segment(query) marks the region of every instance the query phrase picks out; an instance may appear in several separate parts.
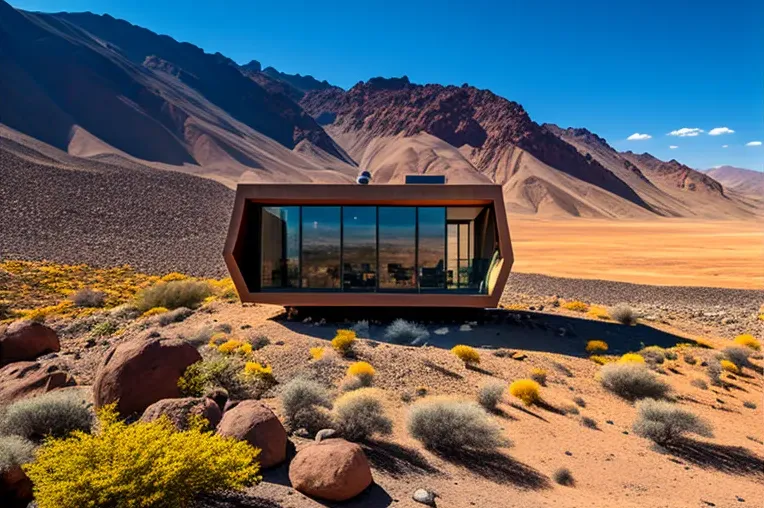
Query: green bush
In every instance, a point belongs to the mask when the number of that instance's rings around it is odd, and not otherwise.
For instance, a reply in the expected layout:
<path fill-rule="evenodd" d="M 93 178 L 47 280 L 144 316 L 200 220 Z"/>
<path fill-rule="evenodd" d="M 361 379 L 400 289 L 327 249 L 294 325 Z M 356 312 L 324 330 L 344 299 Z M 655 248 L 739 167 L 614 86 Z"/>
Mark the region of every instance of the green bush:
<path fill-rule="evenodd" d="M 95 418 L 93 413 L 83 400 L 70 392 L 61 392 L 53 391 L 37 397 L 20 400 L 11 404 L 5 408 L 0 416 L 0 434 L 16 435 L 34 441 L 40 441 L 49 436 L 54 437 L 64 437 L 75 431 L 91 432 Z"/>
<path fill-rule="evenodd" d="M 669 392 L 669 386 L 661 380 L 643 364 L 635 363 L 610 363 L 601 368 L 601 381 L 604 387 L 614 393 L 628 400 L 633 400 L 645 398 L 662 398 Z"/>
<path fill-rule="evenodd" d="M 293 430 L 304 428 L 312 433 L 331 426 L 331 419 L 327 411 L 332 407 L 331 397 L 328 390 L 315 381 L 302 378 L 296 378 L 281 387 L 280 398 L 288 426 Z"/>
<path fill-rule="evenodd" d="M 181 307 L 194 308 L 201 304 L 204 299 L 213 293 L 212 289 L 206 282 L 189 279 L 184 280 L 177 280 L 169 282 L 160 282 L 148 288 L 141 290 L 136 296 L 136 306 L 141 312 L 145 312 L 153 308 L 161 307 L 169 309 L 176 309 Z"/>
<path fill-rule="evenodd" d="M 178 381 L 178 386 L 183 396 L 200 397 L 205 393 L 216 388 L 223 388 L 232 399 L 245 399 L 253 397 L 253 387 L 244 377 L 245 361 L 238 355 L 223 355 L 213 352 L 208 358 L 190 365 Z"/>
<path fill-rule="evenodd" d="M 656 443 L 662 445 L 674 443 L 685 433 L 692 433 L 707 437 L 713 437 L 709 425 L 694 414 L 666 401 L 659 401 L 647 399 L 637 403 L 637 419 L 633 426 L 635 433 L 640 436 L 650 439 Z"/>
<path fill-rule="evenodd" d="M 421 442 L 426 448 L 447 454 L 452 454 L 467 450 L 493 450 L 509 443 L 502 437 L 501 430 L 481 407 L 474 403 L 438 397 L 433 397 L 416 402 L 410 409 L 407 426 L 410 435 Z"/>
<path fill-rule="evenodd" d="M 19 436 L 12 435 L 10 436 L 0 436 L 0 475 L 5 472 L 13 468 L 27 463 L 32 461 L 34 457 L 34 451 L 35 445 L 31 442 Z"/>
<path fill-rule="evenodd" d="M 507 388 L 506 383 L 501 381 L 489 381 L 479 388 L 477 400 L 480 405 L 487 411 L 496 411 L 497 405 L 502 399 L 504 393 Z"/>
<path fill-rule="evenodd" d="M 344 438 L 353 441 L 360 441 L 365 440 L 375 434 L 389 435 L 392 430 L 392 421 L 385 416 L 381 393 L 375 388 L 362 388 L 344 394 L 335 401 L 333 412 L 337 429 Z"/>
<path fill-rule="evenodd" d="M 240 489 L 260 480 L 256 458 L 259 451 L 244 442 L 202 431 L 202 421 L 187 431 L 178 432 L 166 417 L 149 423 L 140 422 L 129 425 L 118 420 L 112 407 L 99 413 L 100 420 L 99 431 L 94 434 L 75 432 L 70 438 L 49 440 L 37 450 L 35 461 L 23 467 L 35 487 L 35 497 L 39 508 L 78 508 L 92 506 L 127 508 L 142 506 L 177 508 L 187 507 L 197 494 Z"/>
<path fill-rule="evenodd" d="M 95 338 L 100 338 L 107 337 L 115 333 L 118 329 L 117 325 L 113 322 L 109 320 L 106 320 L 95 325 L 90 331 L 90 335 Z"/>

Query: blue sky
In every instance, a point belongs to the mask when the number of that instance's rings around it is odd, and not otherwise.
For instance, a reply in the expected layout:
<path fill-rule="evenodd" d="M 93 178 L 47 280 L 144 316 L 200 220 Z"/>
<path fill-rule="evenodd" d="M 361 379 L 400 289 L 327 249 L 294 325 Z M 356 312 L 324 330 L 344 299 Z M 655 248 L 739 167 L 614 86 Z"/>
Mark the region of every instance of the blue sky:
<path fill-rule="evenodd" d="M 752 0 L 675 2 L 670 0 L 587 2 L 553 1 L 493 2 L 406 1 L 368 2 L 349 1 L 313 2 L 157 0 L 10 0 L 16 8 L 44 11 L 89 11 L 108 14 L 197 45 L 209 52 L 218 51 L 241 63 L 254 59 L 288 73 L 310 74 L 346 88 L 371 77 L 408 75 L 414 83 L 471 84 L 521 103 L 535 121 L 585 127 L 606 138 L 617 149 L 651 153 L 663 159 L 674 158 L 693 167 L 704 168 L 726 164 L 764 171 L 764 145 L 746 146 L 751 142 L 764 142 L 764 1 Z M 693 136 L 668 134 L 683 129 L 702 129 Z M 711 130 L 725 127 L 735 132 L 710 136 Z M 634 133 L 652 136 L 641 140 L 627 140 Z"/>

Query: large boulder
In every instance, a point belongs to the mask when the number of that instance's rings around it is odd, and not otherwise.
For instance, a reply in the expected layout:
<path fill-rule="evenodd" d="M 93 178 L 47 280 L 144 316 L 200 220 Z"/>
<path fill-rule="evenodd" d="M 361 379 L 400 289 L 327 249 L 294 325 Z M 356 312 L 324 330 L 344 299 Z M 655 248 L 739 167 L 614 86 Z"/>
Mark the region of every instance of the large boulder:
<path fill-rule="evenodd" d="M 0 405 L 8 404 L 16 400 L 45 393 L 58 388 L 75 385 L 76 383 L 73 377 L 54 361 L 46 362 L 16 362 L 0 368 Z"/>
<path fill-rule="evenodd" d="M 149 406 L 144 412 L 140 421 L 149 422 L 159 419 L 163 416 L 167 416 L 174 426 L 180 430 L 188 430 L 190 419 L 195 416 L 200 416 L 207 420 L 210 428 L 215 429 L 222 418 L 222 412 L 216 403 L 212 399 L 206 398 L 190 398 L 163 399 Z"/>
<path fill-rule="evenodd" d="M 0 365 L 16 362 L 33 360 L 45 354 L 60 351 L 60 344 L 57 333 L 52 329 L 40 323 L 24 320 L 11 323 L 4 331 L 0 332 Z"/>
<path fill-rule="evenodd" d="M 15 465 L 0 473 L 0 499 L 3 507 L 12 508 L 16 507 L 21 508 L 27 506 L 29 502 L 33 500 L 33 486 L 30 480 L 19 465 Z"/>
<path fill-rule="evenodd" d="M 289 476 L 292 486 L 298 491 L 309 496 L 331 501 L 344 501 L 352 498 L 364 491 L 372 482 L 371 470 L 367 459 L 360 446 L 342 439 L 330 439 L 306 446 L 299 451 L 291 462 L 289 469 Z"/>
<path fill-rule="evenodd" d="M 188 366 L 201 360 L 201 355 L 193 346 L 183 340 L 154 338 L 148 340 L 138 339 L 123 343 L 110 350 L 98 370 L 94 384 L 94 399 L 96 407 L 117 403 L 116 409 L 121 416 L 140 414 L 152 404 L 163 399 L 179 398 L 181 394 L 177 385 L 178 381 Z"/>
<path fill-rule="evenodd" d="M 255 447 L 261 449 L 259 457 L 260 467 L 265 468 L 272 467 L 281 463 L 286 459 L 287 435 L 283 426 L 275 414 L 267 407 L 255 400 L 245 400 L 224 411 L 223 417 L 218 426 L 217 431 L 220 435 L 246 441 Z"/>

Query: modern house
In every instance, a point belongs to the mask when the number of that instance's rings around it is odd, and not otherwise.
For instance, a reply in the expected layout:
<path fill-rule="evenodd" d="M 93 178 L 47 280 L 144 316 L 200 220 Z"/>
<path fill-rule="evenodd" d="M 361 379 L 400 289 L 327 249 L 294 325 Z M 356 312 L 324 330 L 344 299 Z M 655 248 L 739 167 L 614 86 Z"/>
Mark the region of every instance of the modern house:
<path fill-rule="evenodd" d="M 226 263 L 242 301 L 290 306 L 463 307 L 496 307 L 513 263 L 513 255 L 501 187 L 497 185 L 439 185 L 417 183 L 401 185 L 294 184 L 239 184 L 224 253 Z"/>

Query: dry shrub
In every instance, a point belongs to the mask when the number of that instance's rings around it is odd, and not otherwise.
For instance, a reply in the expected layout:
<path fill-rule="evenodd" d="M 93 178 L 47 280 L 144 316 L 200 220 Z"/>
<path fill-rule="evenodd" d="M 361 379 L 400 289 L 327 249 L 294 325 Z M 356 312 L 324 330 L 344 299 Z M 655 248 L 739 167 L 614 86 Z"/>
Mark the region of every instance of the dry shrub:
<path fill-rule="evenodd" d="M 184 307 L 180 307 L 178 308 L 161 314 L 156 317 L 157 321 L 160 326 L 167 326 L 173 323 L 182 322 L 193 314 L 193 312 L 191 309 Z"/>
<path fill-rule="evenodd" d="M 506 389 L 506 383 L 499 381 L 489 381 L 479 388 L 477 400 L 480 405 L 485 409 L 492 412 L 496 410 L 498 403 L 502 400 L 503 394 Z"/>
<path fill-rule="evenodd" d="M 533 368 L 531 371 L 530 378 L 538 383 L 542 386 L 546 386 L 547 379 L 548 373 L 545 369 L 541 368 Z"/>
<path fill-rule="evenodd" d="M 647 399 L 637 403 L 637 419 L 632 427 L 637 435 L 650 439 L 660 445 L 673 443 L 686 433 L 691 433 L 711 438 L 712 433 L 709 425 L 694 414 L 666 401 L 659 401 L 651 399 Z"/>
<path fill-rule="evenodd" d="M 608 345 L 606 342 L 599 340 L 591 340 L 587 342 L 586 351 L 591 354 L 596 353 L 600 353 L 608 351 Z"/>
<path fill-rule="evenodd" d="M 409 434 L 423 444 L 426 448 L 447 454 L 454 454 L 466 450 L 492 450 L 509 444 L 501 434 L 501 429 L 494 423 L 486 412 L 473 402 L 465 402 L 439 397 L 433 397 L 421 400 L 412 406 L 409 413 L 407 424 Z"/>
<path fill-rule="evenodd" d="M 650 346 L 642 349 L 639 353 L 645 360 L 648 363 L 654 366 L 656 365 L 663 364 L 666 358 L 666 351 L 662 348 L 658 346 Z"/>
<path fill-rule="evenodd" d="M 75 431 L 91 432 L 96 417 L 84 400 L 70 391 L 62 392 L 53 391 L 36 397 L 20 400 L 5 407 L 0 415 L 0 434 L 9 434 L 16 435 L 29 440 L 40 441 L 47 437 L 62 438 Z"/>
<path fill-rule="evenodd" d="M 392 431 L 392 421 L 385 415 L 381 392 L 373 388 L 362 388 L 344 394 L 335 401 L 333 412 L 338 431 L 342 436 L 351 441 L 360 441 L 365 440 L 375 434 L 389 435 Z"/>
<path fill-rule="evenodd" d="M 90 288 L 83 288 L 70 295 L 70 299 L 74 304 L 75 306 L 83 308 L 99 308 L 105 305 L 107 294 L 103 291 L 97 290 Z"/>
<path fill-rule="evenodd" d="M 722 368 L 721 363 L 717 360 L 711 360 L 708 365 L 706 371 L 710 381 L 712 385 L 717 386 L 721 386 L 722 382 L 721 378 Z"/>
<path fill-rule="evenodd" d="M 598 429 L 598 425 L 596 421 L 592 418 L 587 416 L 582 416 L 581 421 L 582 425 L 588 428 L 593 429 Z"/>
<path fill-rule="evenodd" d="M 328 390 L 320 384 L 314 381 L 302 378 L 296 378 L 283 386 L 280 393 L 280 398 L 288 426 L 293 430 L 304 428 L 313 433 L 324 428 L 332 426 L 331 418 L 327 410 L 332 407 L 331 396 Z"/>
<path fill-rule="evenodd" d="M 754 402 L 749 400 L 745 400 L 747 401 L 744 401 L 743 406 L 749 409 L 755 409 L 757 408 L 757 404 Z"/>
<path fill-rule="evenodd" d="M 734 339 L 734 343 L 740 346 L 747 347 L 753 350 L 757 351 L 761 350 L 761 344 L 753 335 L 749 334 L 743 334 L 738 336 Z"/>
<path fill-rule="evenodd" d="M 561 307 L 565 309 L 577 312 L 587 312 L 589 309 L 589 305 L 581 301 L 573 300 L 574 301 L 569 301 L 562 303 Z"/>
<path fill-rule="evenodd" d="M 708 385 L 704 380 L 699 378 L 696 378 L 692 380 L 690 384 L 695 387 L 703 390 L 707 390 L 708 389 Z"/>
<path fill-rule="evenodd" d="M 615 394 L 628 400 L 633 400 L 645 398 L 662 398 L 669 392 L 669 386 L 658 378 L 655 374 L 642 364 L 630 363 L 611 363 L 602 367 L 600 375 L 603 386 Z"/>
<path fill-rule="evenodd" d="M 609 314 L 612 319 L 625 325 L 635 325 L 637 321 L 637 316 L 633 309 L 626 304 L 621 303 L 609 309 Z"/>
<path fill-rule="evenodd" d="M 732 346 L 724 349 L 722 354 L 740 370 L 741 370 L 745 367 L 749 366 L 749 358 L 751 355 L 752 351 L 749 347 Z"/>
<path fill-rule="evenodd" d="M 386 329 L 384 335 L 384 339 L 389 342 L 397 344 L 404 344 L 419 345 L 423 342 L 428 339 L 430 335 L 426 328 L 418 324 L 401 319 L 395 319 Z"/>
<path fill-rule="evenodd" d="M 697 359 L 692 355 L 686 352 L 683 358 L 685 362 L 686 363 L 690 365 L 694 365 L 697 363 Z"/>
<path fill-rule="evenodd" d="M 518 398 L 526 405 L 531 405 L 537 403 L 541 400 L 540 393 L 540 387 L 538 383 L 530 379 L 520 379 L 511 383 L 509 387 L 509 391 L 511 395 Z"/>
<path fill-rule="evenodd" d="M 582 408 L 584 408 L 586 407 L 586 403 L 584 399 L 582 397 L 578 396 L 577 396 L 573 398 L 574 403 L 578 406 Z"/>
<path fill-rule="evenodd" d="M 0 477 L 7 471 L 32 461 L 34 457 L 34 452 L 35 444 L 21 437 L 14 435 L 8 436 L 0 436 Z"/>
<path fill-rule="evenodd" d="M 575 485 L 575 481 L 571 472 L 568 468 L 562 467 L 564 468 L 558 468 L 553 474 L 554 481 L 559 484 L 565 486 L 571 486 Z"/>
<path fill-rule="evenodd" d="M 136 297 L 136 306 L 142 311 L 157 307 L 163 307 L 169 309 L 174 309 L 182 307 L 194 308 L 201 304 L 205 299 L 213 293 L 212 289 L 208 283 L 191 279 L 184 280 L 176 280 L 168 282 L 160 282 L 148 288 L 139 291 Z"/>
<path fill-rule="evenodd" d="M 469 346 L 463 345 L 455 345 L 451 350 L 451 352 L 468 366 L 478 364 L 480 363 L 480 357 L 477 351 L 473 348 Z"/>

